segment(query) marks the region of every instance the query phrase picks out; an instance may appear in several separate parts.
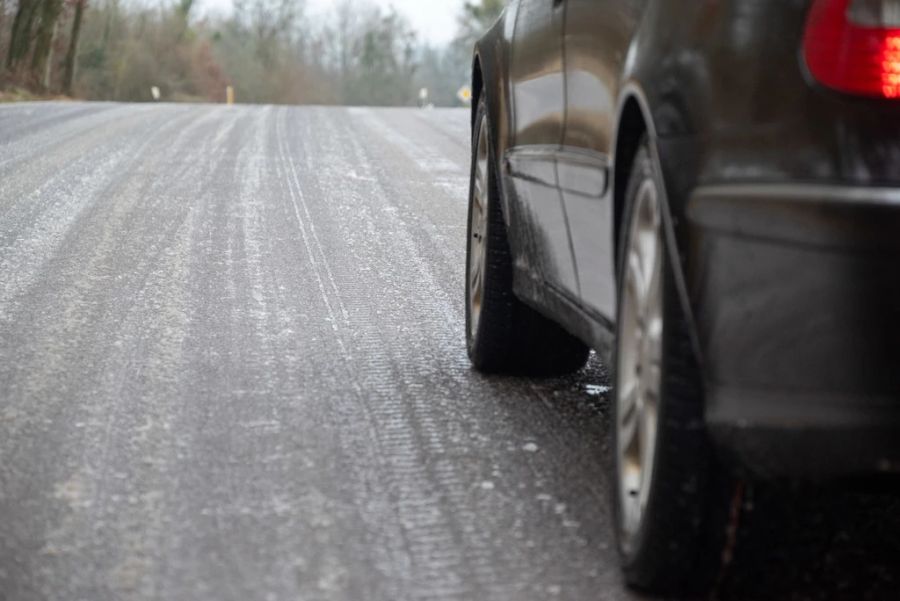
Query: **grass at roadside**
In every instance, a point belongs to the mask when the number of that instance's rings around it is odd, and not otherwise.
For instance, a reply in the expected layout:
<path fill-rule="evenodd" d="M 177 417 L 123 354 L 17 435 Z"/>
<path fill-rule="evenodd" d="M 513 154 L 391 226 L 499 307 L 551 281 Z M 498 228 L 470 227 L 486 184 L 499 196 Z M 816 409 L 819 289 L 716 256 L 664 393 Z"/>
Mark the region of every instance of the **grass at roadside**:
<path fill-rule="evenodd" d="M 15 86 L 4 89 L 0 89 L 0 103 L 22 102 L 31 101 L 62 100 L 71 100 L 70 98 L 62 95 L 54 94 L 36 94 Z"/>

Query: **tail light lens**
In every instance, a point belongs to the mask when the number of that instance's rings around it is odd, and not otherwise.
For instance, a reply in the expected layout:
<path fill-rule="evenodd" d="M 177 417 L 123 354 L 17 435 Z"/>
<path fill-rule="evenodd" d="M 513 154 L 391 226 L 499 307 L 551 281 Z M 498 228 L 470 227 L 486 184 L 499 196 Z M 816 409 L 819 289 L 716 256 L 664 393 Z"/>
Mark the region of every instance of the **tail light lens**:
<path fill-rule="evenodd" d="M 804 41 L 804 56 L 811 74 L 823 85 L 845 93 L 881 98 L 900 99 L 900 0 L 816 0 L 809 14 Z"/>

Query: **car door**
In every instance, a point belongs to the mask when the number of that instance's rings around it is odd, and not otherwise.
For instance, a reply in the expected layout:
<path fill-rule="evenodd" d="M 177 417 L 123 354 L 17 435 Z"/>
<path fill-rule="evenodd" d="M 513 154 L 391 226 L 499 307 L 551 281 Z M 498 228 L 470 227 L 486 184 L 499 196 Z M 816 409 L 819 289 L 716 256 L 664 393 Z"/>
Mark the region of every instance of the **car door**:
<path fill-rule="evenodd" d="M 566 112 L 562 145 L 557 156 L 559 182 L 568 218 L 582 306 L 589 312 L 613 323 L 615 316 L 616 293 L 615 280 L 615 258 L 611 166 L 621 74 L 630 42 L 645 0 L 562 0 L 565 7 L 565 33 L 564 40 Z"/>
<path fill-rule="evenodd" d="M 530 276 L 577 300 L 578 285 L 568 232 L 568 225 L 557 180 L 555 157 L 562 141 L 565 109 L 565 92 L 562 42 L 564 22 L 563 6 L 559 0 L 520 0 L 510 66 L 510 77 L 512 108 L 512 144 L 505 157 L 507 172 L 514 188 L 521 224 L 527 234 L 517 256 L 518 264 L 526 268 Z"/>

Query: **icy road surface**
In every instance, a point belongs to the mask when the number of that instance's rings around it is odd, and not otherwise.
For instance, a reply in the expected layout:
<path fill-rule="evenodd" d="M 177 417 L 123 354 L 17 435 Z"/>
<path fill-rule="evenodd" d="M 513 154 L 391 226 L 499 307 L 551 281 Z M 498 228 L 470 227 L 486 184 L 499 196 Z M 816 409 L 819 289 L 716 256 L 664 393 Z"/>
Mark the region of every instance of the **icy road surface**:
<path fill-rule="evenodd" d="M 463 343 L 463 283 L 468 154 L 468 111 L 83 104 L 0 106 L 0 600 L 147 600 L 619 600 L 633 598 L 622 587 L 609 525 L 604 374 L 596 361 L 576 377 L 545 381 L 485 378 L 470 370 Z"/>

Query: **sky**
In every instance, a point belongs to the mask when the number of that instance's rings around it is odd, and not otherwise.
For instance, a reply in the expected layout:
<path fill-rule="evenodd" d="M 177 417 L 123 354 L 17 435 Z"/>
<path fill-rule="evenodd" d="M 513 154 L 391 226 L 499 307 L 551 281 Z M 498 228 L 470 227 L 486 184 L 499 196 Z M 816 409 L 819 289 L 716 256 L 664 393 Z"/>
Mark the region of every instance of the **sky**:
<path fill-rule="evenodd" d="M 387 8 L 393 6 L 401 14 L 407 17 L 418 35 L 420 40 L 435 45 L 443 44 L 452 40 L 456 32 L 458 14 L 464 0 L 363 0 Z M 313 16 L 329 10 L 339 0 L 306 0 L 308 13 Z M 231 0 L 203 0 L 203 5 L 210 9 L 218 11 L 230 9 Z"/>

